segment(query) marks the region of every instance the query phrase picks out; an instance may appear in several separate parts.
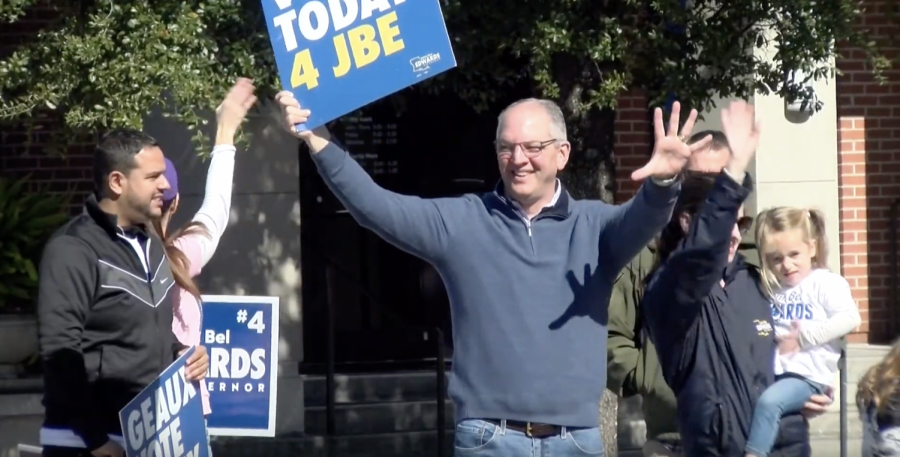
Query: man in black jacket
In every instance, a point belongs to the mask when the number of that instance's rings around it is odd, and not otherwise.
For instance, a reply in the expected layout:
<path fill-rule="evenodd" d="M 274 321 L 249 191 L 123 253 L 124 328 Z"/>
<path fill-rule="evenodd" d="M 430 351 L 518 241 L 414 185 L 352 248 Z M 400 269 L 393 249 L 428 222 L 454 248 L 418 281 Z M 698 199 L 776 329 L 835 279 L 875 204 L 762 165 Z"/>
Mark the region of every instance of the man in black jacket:
<path fill-rule="evenodd" d="M 746 171 L 755 153 L 759 135 L 753 107 L 743 102 L 733 102 L 722 113 L 723 129 L 733 152 L 722 174 L 695 174 L 684 179 L 680 197 L 669 223 L 660 235 L 658 246 L 659 264 L 650 272 L 642 301 L 645 328 L 656 347 L 665 379 L 677 397 L 677 418 L 684 457 L 727 457 L 743 455 L 751 418 L 760 394 L 775 381 L 774 364 L 776 345 L 769 301 L 761 290 L 758 270 L 744 262 L 738 251 L 743 233 L 751 221 L 743 216 L 743 204 L 753 188 Z M 800 414 L 790 414 L 780 420 L 778 443 L 770 456 L 810 457 L 809 427 Z M 831 402 L 827 399 L 808 398 L 812 410 Z"/>
<path fill-rule="evenodd" d="M 174 283 L 161 241 L 147 230 L 148 222 L 162 213 L 162 192 L 168 188 L 163 154 L 154 138 L 135 130 L 118 130 L 105 135 L 96 148 L 93 162 L 95 191 L 87 200 L 83 212 L 58 230 L 46 245 L 40 267 L 38 317 L 41 352 L 44 364 L 45 418 L 40 437 L 44 457 L 121 457 L 123 453 L 118 412 L 175 360 L 185 347 L 177 343 L 172 330 L 173 311 L 169 291 Z M 190 379 L 202 379 L 209 361 L 205 349 L 199 347 L 188 363 L 187 374 Z"/>

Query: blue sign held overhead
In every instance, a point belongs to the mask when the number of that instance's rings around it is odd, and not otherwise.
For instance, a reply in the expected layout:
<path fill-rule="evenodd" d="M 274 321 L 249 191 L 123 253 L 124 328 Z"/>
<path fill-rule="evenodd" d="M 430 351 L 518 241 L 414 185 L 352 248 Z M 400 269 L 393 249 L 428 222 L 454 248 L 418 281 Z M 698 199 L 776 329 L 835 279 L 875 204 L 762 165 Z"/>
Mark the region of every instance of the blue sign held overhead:
<path fill-rule="evenodd" d="M 261 0 L 282 86 L 291 91 L 303 107 L 312 111 L 308 123 L 297 127 L 302 130 L 315 128 L 388 95 L 455 67 L 456 63 L 438 0 Z"/>
<path fill-rule="evenodd" d="M 205 382 L 209 392 L 211 413 L 207 418 L 210 434 L 217 436 L 240 436 L 275 437 L 279 327 L 279 298 L 275 297 L 204 295 L 202 299 L 203 318 L 202 333 L 202 344 L 209 350 L 210 366 Z"/>
<path fill-rule="evenodd" d="M 122 409 L 119 414 L 120 422 L 124 435 L 125 453 L 127 457 L 210 457 L 199 386 L 197 382 L 192 383 L 185 380 L 185 363 L 194 350 L 190 348 L 146 388 Z"/>

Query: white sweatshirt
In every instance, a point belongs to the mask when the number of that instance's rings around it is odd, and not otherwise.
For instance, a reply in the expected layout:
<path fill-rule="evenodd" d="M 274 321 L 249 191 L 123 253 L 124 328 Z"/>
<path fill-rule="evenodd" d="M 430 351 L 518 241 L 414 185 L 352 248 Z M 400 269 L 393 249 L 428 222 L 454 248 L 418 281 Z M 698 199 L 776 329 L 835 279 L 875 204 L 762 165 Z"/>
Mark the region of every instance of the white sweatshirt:
<path fill-rule="evenodd" d="M 825 269 L 816 269 L 797 286 L 784 289 L 775 295 L 772 310 L 777 336 L 789 332 L 793 321 L 800 321 L 800 351 L 796 353 L 776 356 L 775 374 L 788 372 L 800 375 L 818 383 L 829 386 L 834 382 L 834 376 L 837 371 L 840 354 L 839 338 L 853 331 L 861 322 L 861 318 L 847 281 L 842 277 Z"/>

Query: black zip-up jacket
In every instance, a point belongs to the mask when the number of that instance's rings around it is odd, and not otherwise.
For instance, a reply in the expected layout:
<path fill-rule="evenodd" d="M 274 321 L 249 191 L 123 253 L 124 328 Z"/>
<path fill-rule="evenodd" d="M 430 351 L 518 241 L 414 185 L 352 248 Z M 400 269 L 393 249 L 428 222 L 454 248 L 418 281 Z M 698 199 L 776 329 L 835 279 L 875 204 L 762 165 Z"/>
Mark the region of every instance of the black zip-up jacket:
<path fill-rule="evenodd" d="M 713 189 L 692 220 L 689 232 L 675 251 L 654 275 L 645 291 L 642 304 L 647 327 L 657 348 L 665 379 L 677 396 L 679 428 L 685 455 L 693 457 L 721 456 L 734 457 L 743 456 L 754 408 L 760 395 L 774 380 L 774 361 L 776 345 L 769 301 L 761 289 L 758 269 L 746 265 L 739 253 L 730 265 L 727 260 L 731 234 L 737 219 L 738 210 L 752 190 L 749 177 L 742 186 L 723 173 L 717 178 Z M 806 457 L 810 455 L 808 425 L 798 413 L 781 418 L 778 442 L 770 456 L 791 457 Z M 719 284 L 724 278 L 725 288 Z"/>
<path fill-rule="evenodd" d="M 84 212 L 59 229 L 45 247 L 40 267 L 40 281 L 37 311 L 41 352 L 44 364 L 44 428 L 54 432 L 71 430 L 82 439 L 88 450 L 96 449 L 108 441 L 108 434 L 122 435 L 118 414 L 121 409 L 174 361 L 176 354 L 181 348 L 172 331 L 172 302 L 167 295 L 174 282 L 161 241 L 140 227 L 124 229 L 118 227 L 116 217 L 103 211 L 92 195 L 86 202 Z M 149 265 L 149 275 L 136 251 L 127 240 L 128 236 L 139 236 L 146 240 L 143 249 Z M 63 445 L 49 438 L 45 444 Z"/>

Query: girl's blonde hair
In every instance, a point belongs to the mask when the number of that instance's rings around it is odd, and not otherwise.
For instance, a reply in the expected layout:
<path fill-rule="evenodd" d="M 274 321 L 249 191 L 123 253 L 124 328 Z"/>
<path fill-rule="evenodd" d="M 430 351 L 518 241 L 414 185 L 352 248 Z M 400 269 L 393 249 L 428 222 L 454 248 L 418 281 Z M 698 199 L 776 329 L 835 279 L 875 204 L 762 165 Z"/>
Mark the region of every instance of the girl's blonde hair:
<path fill-rule="evenodd" d="M 765 292 L 771 297 L 783 287 L 769 264 L 766 253 L 766 247 L 775 236 L 789 230 L 799 229 L 804 235 L 804 240 L 808 243 L 815 243 L 816 253 L 812 260 L 813 268 L 827 268 L 828 245 L 826 236 L 824 216 L 820 210 L 794 207 L 774 207 L 761 212 L 757 217 L 755 234 L 757 247 L 760 251 L 762 280 Z"/>
<path fill-rule="evenodd" d="M 856 402 L 862 413 L 869 408 L 874 408 L 877 413 L 882 413 L 891 405 L 891 397 L 900 391 L 900 342 L 895 342 L 888 353 L 881 362 L 871 367 L 859 381 Z"/>

